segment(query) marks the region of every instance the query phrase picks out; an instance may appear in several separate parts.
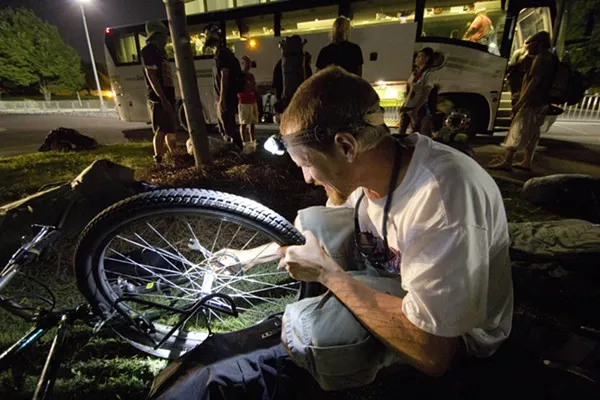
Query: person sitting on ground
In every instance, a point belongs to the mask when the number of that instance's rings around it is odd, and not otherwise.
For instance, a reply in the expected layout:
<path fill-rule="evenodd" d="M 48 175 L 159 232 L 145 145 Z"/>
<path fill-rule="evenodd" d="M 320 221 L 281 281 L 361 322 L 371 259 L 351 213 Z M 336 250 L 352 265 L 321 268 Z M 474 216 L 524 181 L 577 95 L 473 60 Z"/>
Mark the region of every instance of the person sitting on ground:
<path fill-rule="evenodd" d="M 256 150 L 255 131 L 255 126 L 258 122 L 258 109 L 256 93 L 256 83 L 254 75 L 250 71 L 252 63 L 251 59 L 246 54 L 242 59 L 241 63 L 245 81 L 243 91 L 237 94 L 238 100 L 238 111 L 240 127 L 240 135 L 243 146 L 243 153 L 251 153 Z M 246 132 L 248 138 L 246 141 Z"/>
<path fill-rule="evenodd" d="M 487 168 L 510 171 L 514 168 L 530 171 L 536 147 L 539 141 L 541 133 L 541 127 L 549 110 L 548 92 L 552 84 L 555 71 L 555 61 L 550 50 L 551 42 L 549 32 L 541 31 L 532 36 L 526 41 L 528 54 L 535 57 L 532 66 L 523 81 L 519 99 L 513 107 L 512 112 L 514 116 L 510 129 L 503 144 L 506 150 L 504 158 L 499 162 L 491 164 Z M 513 164 L 515 153 L 524 149 L 524 158 L 521 163 Z"/>
<path fill-rule="evenodd" d="M 280 259 L 279 267 L 297 280 L 322 284 L 330 293 L 289 305 L 283 319 L 282 344 L 231 358 L 205 367 L 193 384 L 198 393 L 210 393 L 212 400 L 234 394 L 244 399 L 243 390 L 272 394 L 283 385 L 279 375 L 286 364 L 298 362 L 297 352 L 303 343 L 289 343 L 289 335 L 299 331 L 298 340 L 330 334 L 327 351 L 311 359 L 320 368 L 334 365 L 346 369 L 354 366 L 361 372 L 348 378 L 340 370 L 325 379 L 318 371 L 308 368 L 316 379 L 334 380 L 338 388 L 362 385 L 374 379 L 376 371 L 391 363 L 404 363 L 427 375 L 442 376 L 461 357 L 490 357 L 509 336 L 512 324 L 513 298 L 507 221 L 501 193 L 490 175 L 470 157 L 422 135 L 415 134 L 399 139 L 392 137 L 384 121 L 379 97 L 369 82 L 338 67 L 328 67 L 302 84 L 283 115 L 280 135 L 275 141 L 302 171 L 306 183 L 322 186 L 328 195 L 327 207 L 313 207 L 300 211 L 296 223 L 307 241 L 304 245 L 280 248 L 274 243 L 239 251 L 235 255 L 246 270 L 256 263 Z M 344 347 L 354 351 L 358 342 L 352 334 L 363 328 L 375 339 L 368 353 L 340 354 Z M 337 320 L 342 314 L 348 317 L 340 323 L 311 324 L 320 315 Z M 310 303 L 301 319 L 288 319 L 290 310 Z"/>
<path fill-rule="evenodd" d="M 331 32 L 331 37 L 332 43 L 321 49 L 317 58 L 316 65 L 317 70 L 321 70 L 331 65 L 336 65 L 342 67 L 348 72 L 361 76 L 363 72 L 363 60 L 362 51 L 359 45 L 349 41 L 351 26 L 351 22 L 349 18 L 342 16 L 334 20 L 333 28 Z"/>
<path fill-rule="evenodd" d="M 430 95 L 435 86 L 430 70 L 435 54 L 432 48 L 427 47 L 420 50 L 417 55 L 415 61 L 416 70 L 410 76 L 408 80 L 408 95 L 401 112 L 400 133 L 406 133 L 408 126 L 411 125 L 413 132 L 417 132 L 423 135 L 431 137 L 433 129 L 433 115 L 435 111 L 430 109 L 429 100 Z"/>

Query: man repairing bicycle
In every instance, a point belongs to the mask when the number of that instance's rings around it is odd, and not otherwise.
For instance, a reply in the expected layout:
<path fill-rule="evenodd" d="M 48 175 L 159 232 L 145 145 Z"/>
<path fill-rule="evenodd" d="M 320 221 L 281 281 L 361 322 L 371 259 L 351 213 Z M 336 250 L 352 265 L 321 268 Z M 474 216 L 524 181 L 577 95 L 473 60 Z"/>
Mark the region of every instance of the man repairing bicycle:
<path fill-rule="evenodd" d="M 365 384 L 372 380 L 379 369 L 394 363 L 408 364 L 426 375 L 441 376 L 461 357 L 490 357 L 511 333 L 513 298 L 507 222 L 501 195 L 494 181 L 475 161 L 459 152 L 419 134 L 413 134 L 402 140 L 393 138 L 384 122 L 378 96 L 369 82 L 338 67 L 328 67 L 301 85 L 283 116 L 278 144 L 302 170 L 306 183 L 324 186 L 328 196 L 327 207 L 313 207 L 300 211 L 295 223 L 307 239 L 305 245 L 280 248 L 274 244 L 238 252 L 237 257 L 247 269 L 255 263 L 281 258 L 280 264 L 294 279 L 322 284 L 329 293 L 289 305 L 283 318 L 282 345 L 230 359 L 208 366 L 197 383 L 201 392 L 222 396 L 241 393 L 235 382 L 242 382 L 249 396 L 264 393 L 275 397 L 282 364 L 292 361 L 306 367 L 324 389 L 341 389 Z M 362 328 L 379 344 L 364 353 L 353 334 Z M 310 341 L 318 337 L 329 344 L 326 352 Z M 302 351 L 311 352 L 311 363 L 302 364 Z M 324 372 L 333 363 L 338 368 L 332 376 Z M 343 376 L 339 369 L 356 371 L 355 375 Z"/>

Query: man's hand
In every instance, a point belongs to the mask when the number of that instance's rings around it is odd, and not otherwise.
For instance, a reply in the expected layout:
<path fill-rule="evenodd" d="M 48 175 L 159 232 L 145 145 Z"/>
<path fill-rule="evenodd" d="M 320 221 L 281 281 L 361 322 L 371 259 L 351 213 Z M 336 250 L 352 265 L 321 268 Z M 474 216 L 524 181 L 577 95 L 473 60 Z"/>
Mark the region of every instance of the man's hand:
<path fill-rule="evenodd" d="M 304 231 L 303 234 L 306 240 L 305 245 L 299 246 L 290 246 L 284 249 L 285 254 L 279 265 L 279 269 L 286 269 L 293 279 L 309 282 L 323 282 L 327 274 L 339 272 L 344 270 L 323 250 L 313 233 L 309 231 Z"/>
<path fill-rule="evenodd" d="M 252 249 L 240 250 L 226 248 L 218 251 L 213 254 L 212 259 L 224 267 L 231 271 L 238 271 L 242 269 L 247 271 L 256 265 L 278 260 L 283 256 L 279 245 L 275 243 L 270 243 Z"/>

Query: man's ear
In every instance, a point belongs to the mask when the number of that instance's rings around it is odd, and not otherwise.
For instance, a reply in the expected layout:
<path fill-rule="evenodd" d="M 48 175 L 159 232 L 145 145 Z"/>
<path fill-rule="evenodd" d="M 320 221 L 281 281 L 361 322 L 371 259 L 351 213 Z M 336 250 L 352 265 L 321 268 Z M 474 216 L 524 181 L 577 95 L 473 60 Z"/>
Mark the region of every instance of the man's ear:
<path fill-rule="evenodd" d="M 336 147 L 337 151 L 350 162 L 353 162 L 356 157 L 358 148 L 358 144 L 356 138 L 352 134 L 345 132 L 341 132 L 336 134 L 334 140 Z"/>

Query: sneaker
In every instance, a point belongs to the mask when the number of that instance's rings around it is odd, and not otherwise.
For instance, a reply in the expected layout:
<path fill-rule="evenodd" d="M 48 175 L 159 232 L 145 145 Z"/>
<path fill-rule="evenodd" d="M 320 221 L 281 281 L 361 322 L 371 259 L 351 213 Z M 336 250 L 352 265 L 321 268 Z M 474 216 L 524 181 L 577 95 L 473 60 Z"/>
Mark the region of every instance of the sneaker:
<path fill-rule="evenodd" d="M 163 157 L 158 155 L 154 155 L 153 158 L 156 165 L 159 166 L 162 164 Z"/>
<path fill-rule="evenodd" d="M 231 136 L 227 135 L 223 135 L 223 141 L 227 143 L 233 143 L 233 138 Z"/>
<path fill-rule="evenodd" d="M 243 150 L 242 150 L 244 154 L 250 154 L 256 151 L 256 142 L 254 141 L 250 142 L 244 142 L 243 145 Z"/>

